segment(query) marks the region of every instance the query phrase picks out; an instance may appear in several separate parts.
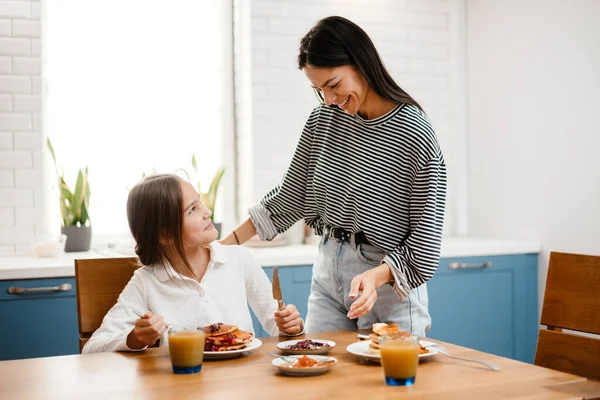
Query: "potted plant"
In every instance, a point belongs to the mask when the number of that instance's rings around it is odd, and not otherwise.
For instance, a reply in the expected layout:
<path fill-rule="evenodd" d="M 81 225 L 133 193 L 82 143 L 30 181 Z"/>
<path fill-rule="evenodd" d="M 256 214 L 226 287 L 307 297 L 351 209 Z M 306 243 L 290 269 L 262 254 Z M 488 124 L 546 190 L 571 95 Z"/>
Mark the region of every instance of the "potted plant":
<path fill-rule="evenodd" d="M 71 191 L 64 178 L 64 170 L 59 174 L 54 150 L 49 137 L 46 144 L 53 160 L 57 177 L 58 193 L 62 224 L 61 229 L 61 233 L 67 236 L 65 247 L 65 252 L 70 252 L 87 251 L 90 247 L 92 231 L 88 212 L 89 208 L 90 190 L 88 178 L 88 170 L 87 165 L 84 171 L 79 168 L 74 191 Z"/>
<path fill-rule="evenodd" d="M 225 168 L 219 168 L 213 177 L 207 191 L 203 192 L 199 179 L 197 179 L 197 190 L 200 195 L 201 201 L 207 208 L 211 210 L 213 223 L 220 236 L 222 223 L 217 221 L 215 210 L 217 194 L 221 180 L 225 172 Z M 198 168 L 195 154 L 192 154 L 192 158 L 191 162 L 192 166 L 197 178 L 198 174 Z M 191 181 L 188 173 L 184 170 L 185 173 L 190 181 Z"/>

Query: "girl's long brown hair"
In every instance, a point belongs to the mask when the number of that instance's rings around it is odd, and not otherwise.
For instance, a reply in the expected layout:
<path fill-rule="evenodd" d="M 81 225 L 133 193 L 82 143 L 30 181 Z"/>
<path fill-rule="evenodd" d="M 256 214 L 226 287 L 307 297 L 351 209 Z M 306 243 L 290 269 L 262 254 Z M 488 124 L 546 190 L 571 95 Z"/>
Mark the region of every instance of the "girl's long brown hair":
<path fill-rule="evenodd" d="M 130 190 L 127 202 L 127 214 L 130 230 L 136 242 L 135 251 L 143 265 L 151 265 L 160 264 L 164 266 L 171 262 L 167 255 L 167 249 L 172 248 L 183 261 L 191 273 L 195 276 L 185 252 L 182 239 L 183 219 L 183 197 L 181 185 L 181 178 L 172 174 L 160 174 L 147 177 L 136 185 Z"/>

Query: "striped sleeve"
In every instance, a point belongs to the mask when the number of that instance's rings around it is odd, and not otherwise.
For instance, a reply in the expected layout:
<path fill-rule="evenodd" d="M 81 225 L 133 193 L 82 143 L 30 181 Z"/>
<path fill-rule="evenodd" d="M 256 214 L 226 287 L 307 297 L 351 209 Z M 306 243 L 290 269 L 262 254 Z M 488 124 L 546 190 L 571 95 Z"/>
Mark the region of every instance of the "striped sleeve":
<path fill-rule="evenodd" d="M 410 201 L 409 215 L 410 221 L 410 232 L 405 241 L 386 256 L 382 262 L 389 265 L 395 280 L 394 289 L 397 295 L 402 299 L 408 296 L 408 292 L 431 279 L 437 269 L 439 262 L 446 193 L 446 167 L 442 157 L 432 159 L 416 173 Z"/>
<path fill-rule="evenodd" d="M 272 240 L 277 234 L 285 231 L 302 218 L 315 213 L 307 210 L 306 194 L 307 192 L 309 163 L 312 143 L 313 131 L 318 115 L 318 107 L 311 114 L 304 128 L 290 165 L 282 179 L 260 202 L 249 209 L 250 217 L 261 240 Z"/>

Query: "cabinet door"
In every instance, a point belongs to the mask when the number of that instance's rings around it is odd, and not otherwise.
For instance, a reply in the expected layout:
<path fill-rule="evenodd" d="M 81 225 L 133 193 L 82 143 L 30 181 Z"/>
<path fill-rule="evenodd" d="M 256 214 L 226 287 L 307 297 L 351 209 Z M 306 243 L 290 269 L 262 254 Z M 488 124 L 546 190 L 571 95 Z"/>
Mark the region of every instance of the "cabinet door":
<path fill-rule="evenodd" d="M 288 266 L 279 268 L 279 274 L 283 300 L 287 304 L 294 304 L 297 308 L 302 318 L 306 319 L 308 298 L 310 292 L 310 288 L 312 276 L 312 265 L 304 265 L 302 266 Z M 268 336 L 253 312 L 251 312 L 256 337 Z M 263 268 L 271 280 L 272 278 L 272 267 Z"/>
<path fill-rule="evenodd" d="M 0 360 L 40 357 L 73 354 L 78 354 L 79 350 L 78 343 L 79 338 L 78 327 L 75 282 L 75 278 L 57 278 L 55 279 L 41 279 L 10 281 L 0 281 L 0 320 L 2 324 L 0 331 Z M 73 288 L 65 292 L 46 292 L 15 294 L 8 294 L 8 287 L 36 288 L 41 287 L 52 287 L 66 283 L 71 284 Z"/>
<path fill-rule="evenodd" d="M 438 271 L 428 284 L 429 298 L 429 308 L 432 319 L 432 327 L 428 334 L 432 338 L 527 362 L 533 361 L 537 331 L 537 255 L 511 255 L 507 256 L 473 257 L 456 259 L 442 259 Z M 449 263 L 466 263 L 469 268 L 451 269 Z M 492 262 L 490 267 L 476 267 L 486 262 Z"/>

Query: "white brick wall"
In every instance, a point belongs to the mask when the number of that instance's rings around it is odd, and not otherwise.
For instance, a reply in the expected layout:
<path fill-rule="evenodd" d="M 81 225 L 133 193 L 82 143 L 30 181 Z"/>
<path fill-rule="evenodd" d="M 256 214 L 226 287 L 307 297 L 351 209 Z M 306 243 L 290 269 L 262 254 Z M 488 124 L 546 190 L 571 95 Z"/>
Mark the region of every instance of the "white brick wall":
<path fill-rule="evenodd" d="M 41 156 L 42 152 L 41 115 L 41 39 L 40 3 L 36 1 L 8 1 L 0 0 L 0 254 L 24 250 L 28 249 L 36 234 L 42 232 L 42 173 Z"/>
<path fill-rule="evenodd" d="M 465 150 L 464 141 L 464 36 L 463 26 L 465 7 L 463 0 L 374 0 L 369 2 L 336 0 L 308 0 L 301 3 L 291 0 L 237 0 L 235 4 L 237 21 L 235 73 L 238 138 L 238 201 L 240 218 L 247 216 L 247 207 L 258 200 L 280 180 L 288 165 L 307 117 L 317 101 L 304 74 L 296 68 L 296 57 L 300 39 L 320 18 L 332 15 L 341 15 L 359 24 L 372 38 L 392 76 L 406 90 L 424 107 L 432 122 L 442 145 L 448 165 L 450 181 L 446 233 L 462 233 L 454 220 L 455 189 L 461 187 L 461 173 Z"/>
<path fill-rule="evenodd" d="M 464 105 L 461 60 L 465 58 L 460 26 L 464 11 L 464 0 L 373 0 L 368 2 L 340 0 L 306 0 L 301 3 L 290 0 L 236 0 L 234 13 L 236 118 L 237 133 L 236 144 L 239 213 L 243 219 L 249 205 L 258 200 L 279 180 L 286 169 L 308 114 L 317 103 L 304 74 L 295 67 L 299 40 L 318 19 L 330 15 L 342 15 L 361 25 L 373 39 L 390 71 L 397 81 L 422 104 L 430 116 L 442 144 L 448 163 L 452 182 L 452 166 L 459 163 L 462 150 L 461 134 Z M 26 250 L 36 234 L 42 233 L 43 206 L 42 163 L 43 144 L 41 112 L 41 6 L 37 0 L 0 0 L 0 254 Z M 451 209 L 453 200 L 451 185 L 449 203 Z"/>

